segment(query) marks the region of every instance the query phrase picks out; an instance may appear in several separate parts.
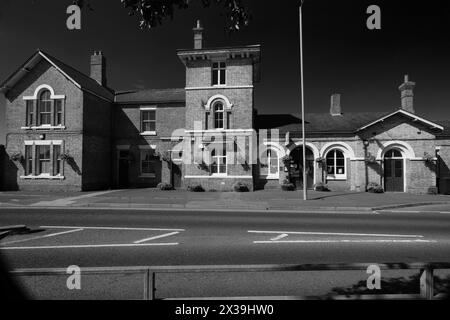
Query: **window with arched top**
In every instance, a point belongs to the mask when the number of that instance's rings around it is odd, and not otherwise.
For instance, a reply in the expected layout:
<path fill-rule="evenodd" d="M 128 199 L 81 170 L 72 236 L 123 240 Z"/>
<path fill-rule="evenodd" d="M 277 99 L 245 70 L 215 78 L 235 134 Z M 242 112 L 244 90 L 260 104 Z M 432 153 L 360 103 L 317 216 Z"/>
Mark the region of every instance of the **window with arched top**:
<path fill-rule="evenodd" d="M 395 149 L 391 149 L 385 153 L 385 158 L 390 159 L 401 159 L 403 158 L 402 154 L 399 150 Z"/>
<path fill-rule="evenodd" d="M 341 150 L 337 149 L 333 149 L 327 153 L 326 159 L 327 167 L 327 173 L 329 178 L 342 179 L 346 179 L 346 161 L 344 153 Z"/>
<path fill-rule="evenodd" d="M 39 94 L 38 103 L 38 125 L 51 125 L 52 103 L 51 94 L 49 90 L 44 90 Z"/>
<path fill-rule="evenodd" d="M 224 112 L 225 114 L 224 104 L 222 101 L 218 101 L 213 105 L 214 121 L 214 129 L 224 129 Z"/>

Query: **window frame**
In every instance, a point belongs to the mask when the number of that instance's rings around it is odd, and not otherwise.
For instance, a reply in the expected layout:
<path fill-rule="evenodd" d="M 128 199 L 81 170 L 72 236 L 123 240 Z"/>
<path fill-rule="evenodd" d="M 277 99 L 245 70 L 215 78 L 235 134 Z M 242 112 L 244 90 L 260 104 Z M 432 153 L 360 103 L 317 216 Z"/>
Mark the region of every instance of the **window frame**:
<path fill-rule="evenodd" d="M 267 159 L 267 164 L 266 162 L 267 168 L 267 174 L 261 173 L 261 169 L 262 169 L 261 165 L 264 163 L 260 162 L 260 176 L 266 179 L 272 180 L 279 179 L 280 175 L 280 159 L 278 150 L 272 147 L 267 147 L 265 151 L 264 150 L 265 153 L 264 158 Z M 272 158 L 272 152 L 276 152 L 276 165 L 277 171 L 276 173 L 271 173 L 272 161 L 274 159 L 275 159 L 273 156 Z"/>
<path fill-rule="evenodd" d="M 154 154 L 154 149 L 140 149 L 140 160 L 139 165 L 140 169 L 140 173 L 139 177 L 142 178 L 156 178 L 156 167 L 154 163 L 157 162 L 157 158 Z M 144 161 L 147 162 L 151 164 L 153 163 L 153 173 L 144 173 L 143 170 L 143 164 L 146 153 L 147 154 L 149 155 L 149 160 Z"/>
<path fill-rule="evenodd" d="M 217 130 L 225 130 L 225 113 L 226 115 L 225 109 L 225 105 L 223 101 L 222 100 L 219 100 L 215 101 L 212 107 L 213 115 L 213 119 L 214 129 Z M 217 106 L 221 104 L 222 108 L 221 110 L 216 110 L 216 106 Z M 222 125 L 223 126 L 219 127 L 217 125 L 217 121 L 221 121 Z M 216 117 L 217 115 L 221 115 L 221 119 L 217 119 Z"/>
<path fill-rule="evenodd" d="M 64 144 L 62 140 L 29 140 L 24 142 L 25 165 L 24 170 L 24 175 L 19 177 L 22 179 L 38 179 L 61 180 L 65 179 L 64 174 L 64 161 L 61 159 L 56 159 L 55 154 L 55 147 L 59 147 L 59 156 L 64 152 Z M 40 158 L 40 154 L 39 152 L 41 147 L 49 147 L 49 158 Z M 49 163 L 47 172 L 41 172 L 40 168 L 42 159 Z M 55 174 L 58 165 L 57 164 L 58 160 L 60 164 L 59 174 Z"/>
<path fill-rule="evenodd" d="M 43 90 L 39 92 L 38 98 L 37 100 L 36 117 L 37 125 L 41 127 L 50 127 L 53 125 L 52 122 L 52 117 L 53 111 L 54 101 L 51 97 L 51 92 L 47 89 L 43 89 Z M 44 115 L 49 117 L 49 123 L 44 123 L 43 125 L 42 116 Z M 42 96 L 45 94 L 48 94 L 48 98 L 44 100 Z M 47 107 L 46 108 L 46 112 L 42 111 L 43 106 Z"/>
<path fill-rule="evenodd" d="M 20 128 L 24 130 L 35 129 L 65 129 L 65 109 L 66 95 L 55 95 L 52 87 L 45 84 L 39 86 L 35 91 L 33 96 L 24 96 L 23 99 L 25 102 L 25 126 Z M 42 107 L 41 96 L 48 91 L 49 97 L 45 100 L 49 105 L 49 111 L 40 112 Z M 60 101 L 61 107 L 60 115 L 61 120 L 58 124 L 56 120 L 58 116 L 55 111 L 55 107 L 56 101 Z M 46 123 L 43 125 L 41 119 L 43 114 L 50 115 L 50 124 Z"/>
<path fill-rule="evenodd" d="M 224 177 L 228 176 L 228 167 L 227 154 L 225 146 L 224 146 L 222 150 L 218 150 L 223 152 L 220 153 L 222 154 L 217 155 L 217 151 L 215 148 L 211 153 L 211 160 L 209 168 L 210 170 L 210 175 L 216 177 Z M 221 166 L 225 168 L 225 172 L 220 172 L 220 170 Z M 217 167 L 217 168 L 216 172 L 214 172 L 213 167 Z M 214 161 L 216 158 L 217 163 L 214 166 Z M 224 164 L 220 164 L 220 160 L 222 160 Z"/>
<path fill-rule="evenodd" d="M 347 158 L 345 153 L 343 149 L 337 148 L 333 148 L 328 151 L 325 157 L 326 161 L 326 169 L 327 179 L 330 180 L 347 180 Z M 345 173 L 341 174 L 336 173 L 338 167 L 343 167 L 337 165 L 337 160 L 341 158 L 337 158 L 337 152 L 339 152 L 342 154 L 344 162 L 344 167 L 343 165 L 344 172 Z M 332 152 L 333 154 L 333 174 L 328 173 L 328 169 L 329 167 L 328 162 L 329 156 Z"/>
<path fill-rule="evenodd" d="M 212 64 L 212 77 L 211 82 L 213 87 L 221 87 L 226 86 L 227 78 L 227 65 L 226 61 L 214 61 Z M 217 83 L 215 83 L 215 78 L 217 75 Z"/>
<path fill-rule="evenodd" d="M 156 136 L 157 134 L 157 111 L 156 113 L 157 108 L 155 107 L 141 107 L 140 110 L 140 131 L 141 135 L 149 135 Z M 144 122 L 145 121 L 145 123 L 154 123 L 154 126 L 155 130 L 153 131 L 144 131 Z M 154 120 L 145 120 L 144 119 L 144 114 L 147 112 L 153 112 L 154 114 Z"/>

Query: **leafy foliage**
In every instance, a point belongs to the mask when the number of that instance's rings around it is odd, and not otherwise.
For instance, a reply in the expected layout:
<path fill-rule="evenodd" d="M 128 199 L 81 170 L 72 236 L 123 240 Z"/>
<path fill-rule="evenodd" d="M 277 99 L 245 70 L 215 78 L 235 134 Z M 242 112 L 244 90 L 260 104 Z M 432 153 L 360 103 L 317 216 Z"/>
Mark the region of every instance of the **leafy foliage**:
<path fill-rule="evenodd" d="M 378 183 L 372 182 L 370 183 L 369 183 L 367 187 L 367 191 L 370 193 L 384 193 L 384 189 Z"/>
<path fill-rule="evenodd" d="M 174 188 L 171 184 L 165 183 L 159 183 L 157 186 L 157 188 L 163 191 L 169 191 L 174 190 Z"/>
<path fill-rule="evenodd" d="M 188 191 L 193 192 L 205 192 L 205 189 L 200 185 L 196 185 L 194 186 L 190 186 L 188 187 Z"/>
<path fill-rule="evenodd" d="M 281 185 L 281 189 L 284 191 L 295 191 L 296 189 L 295 185 L 293 183 L 289 182 L 290 181 L 286 179 L 284 180 L 283 181 Z"/>
<path fill-rule="evenodd" d="M 249 189 L 248 185 L 244 184 L 246 183 L 240 182 L 238 182 L 233 185 L 233 190 L 236 192 L 249 192 L 250 189 Z"/>
<path fill-rule="evenodd" d="M 328 187 L 325 183 L 321 182 L 319 182 L 314 185 L 314 189 L 315 191 L 328 192 L 330 191 Z"/>

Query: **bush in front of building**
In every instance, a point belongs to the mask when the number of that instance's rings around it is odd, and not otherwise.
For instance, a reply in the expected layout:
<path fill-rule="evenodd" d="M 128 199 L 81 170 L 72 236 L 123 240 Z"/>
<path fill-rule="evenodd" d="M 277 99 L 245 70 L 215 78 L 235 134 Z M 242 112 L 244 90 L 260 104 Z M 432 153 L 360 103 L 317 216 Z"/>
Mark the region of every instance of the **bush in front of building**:
<path fill-rule="evenodd" d="M 326 184 L 322 182 L 319 182 L 315 184 L 313 188 L 314 188 L 314 191 L 327 192 L 331 191 L 330 190 Z"/>
<path fill-rule="evenodd" d="M 236 192 L 249 192 L 250 190 L 250 189 L 247 184 L 246 184 L 242 182 L 236 182 L 233 186 L 233 190 Z"/>
<path fill-rule="evenodd" d="M 174 188 L 171 184 L 165 183 L 159 183 L 157 186 L 157 188 L 163 191 L 169 191 L 174 190 Z"/>
<path fill-rule="evenodd" d="M 384 193 L 384 189 L 377 183 L 371 182 L 373 183 L 369 183 L 367 187 L 367 191 L 370 193 Z"/>
<path fill-rule="evenodd" d="M 295 191 L 296 189 L 295 185 L 287 180 L 286 178 L 281 185 L 281 189 L 284 191 Z"/>
<path fill-rule="evenodd" d="M 193 192 L 205 192 L 205 189 L 200 185 L 196 185 L 194 186 L 188 186 L 188 191 Z"/>

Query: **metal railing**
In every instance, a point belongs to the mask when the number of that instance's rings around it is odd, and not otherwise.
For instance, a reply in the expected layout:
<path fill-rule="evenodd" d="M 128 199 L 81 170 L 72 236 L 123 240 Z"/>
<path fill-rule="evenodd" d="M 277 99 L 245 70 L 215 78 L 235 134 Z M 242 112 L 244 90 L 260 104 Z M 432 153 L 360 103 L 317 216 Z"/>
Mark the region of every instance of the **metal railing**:
<path fill-rule="evenodd" d="M 254 265 L 180 266 L 126 267 L 81 268 L 82 275 L 112 275 L 139 274 L 143 275 L 143 299 L 148 300 L 155 300 L 157 287 L 156 278 L 156 274 L 178 274 L 213 273 L 238 272 L 242 273 L 281 272 L 322 271 L 350 271 L 367 270 L 368 267 L 374 265 L 373 263 L 345 263 L 341 264 L 312 264 L 290 265 Z M 271 296 L 272 299 L 360 299 L 425 299 L 429 300 L 446 298 L 447 294 L 441 294 L 435 295 L 434 284 L 434 271 L 440 269 L 450 269 L 450 263 L 385 263 L 381 264 L 375 264 L 382 270 L 420 270 L 420 294 L 387 294 L 349 295 L 303 296 L 297 296 L 285 297 L 279 296 L 275 297 Z M 67 276 L 67 270 L 63 268 L 45 268 L 43 269 L 17 269 L 10 272 L 12 276 L 50 276 L 63 275 Z M 226 299 L 226 297 L 213 298 L 211 297 L 204 297 L 208 299 Z M 232 299 L 249 298 L 251 297 L 236 297 Z M 252 297 L 250 298 L 260 299 L 265 297 Z"/>

